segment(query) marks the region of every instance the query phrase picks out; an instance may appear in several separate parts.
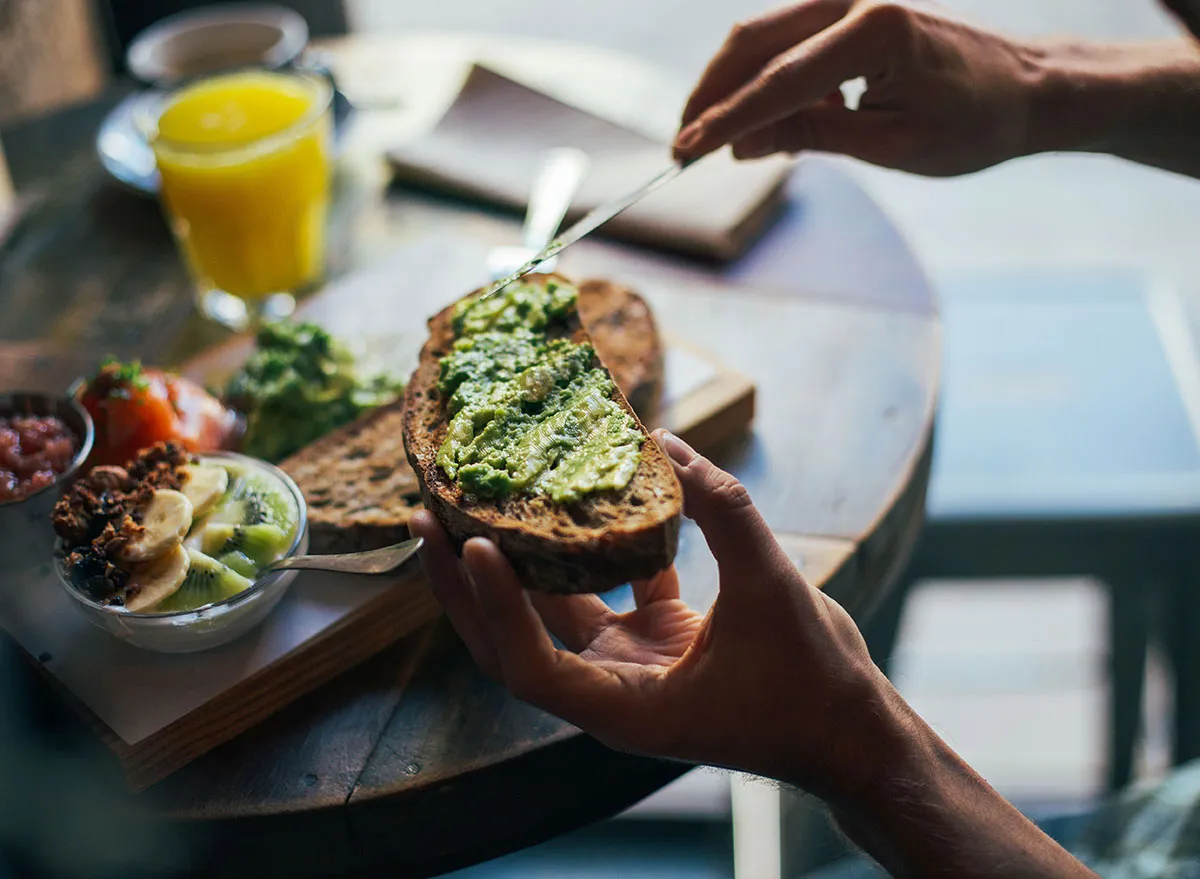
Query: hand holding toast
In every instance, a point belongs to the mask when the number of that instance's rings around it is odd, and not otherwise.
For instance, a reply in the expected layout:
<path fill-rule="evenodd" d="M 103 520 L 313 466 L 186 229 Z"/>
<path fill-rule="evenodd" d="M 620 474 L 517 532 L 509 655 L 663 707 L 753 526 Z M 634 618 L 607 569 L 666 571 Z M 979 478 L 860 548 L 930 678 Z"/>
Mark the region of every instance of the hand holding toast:
<path fill-rule="evenodd" d="M 501 553 L 486 539 L 468 540 L 460 563 L 445 532 L 427 512 L 412 519 L 413 534 L 426 538 L 421 558 L 438 597 L 481 668 L 520 698 L 550 711 L 617 749 L 745 770 L 796 784 L 836 801 L 854 798 L 872 784 L 891 753 L 890 742 L 902 747 L 907 708 L 874 665 L 852 620 L 839 605 L 806 583 L 774 539 L 741 484 L 674 437 L 658 434 L 684 489 L 685 514 L 698 523 L 720 567 L 720 595 L 704 618 L 681 602 L 675 569 L 634 585 L 637 610 L 617 615 L 596 595 L 561 596 L 526 592 Z M 568 648 L 557 649 L 547 629 Z"/>

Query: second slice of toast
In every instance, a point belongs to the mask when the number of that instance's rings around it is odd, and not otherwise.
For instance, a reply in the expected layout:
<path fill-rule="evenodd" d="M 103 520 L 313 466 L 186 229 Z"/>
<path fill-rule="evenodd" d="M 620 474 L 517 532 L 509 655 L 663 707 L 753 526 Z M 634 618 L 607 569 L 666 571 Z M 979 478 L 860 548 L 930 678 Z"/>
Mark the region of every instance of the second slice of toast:
<path fill-rule="evenodd" d="M 436 459 L 448 428 L 447 405 L 438 387 L 441 360 L 455 342 L 451 305 L 429 320 L 430 334 L 405 393 L 403 424 L 406 455 L 420 482 L 424 505 L 438 518 L 458 547 L 474 535 L 488 537 L 505 553 L 525 588 L 554 593 L 603 592 L 633 580 L 650 577 L 671 565 L 677 549 L 683 494 L 669 460 L 648 435 L 642 445 L 639 466 L 623 489 L 593 493 L 572 504 L 560 504 L 541 494 L 514 495 L 497 501 L 471 497 L 442 470 Z M 566 328 L 573 342 L 589 342 L 575 311 Z M 611 397 L 629 414 L 642 432 L 646 431 L 619 389 Z M 560 277 L 545 275 L 532 277 L 534 283 L 569 283 Z"/>

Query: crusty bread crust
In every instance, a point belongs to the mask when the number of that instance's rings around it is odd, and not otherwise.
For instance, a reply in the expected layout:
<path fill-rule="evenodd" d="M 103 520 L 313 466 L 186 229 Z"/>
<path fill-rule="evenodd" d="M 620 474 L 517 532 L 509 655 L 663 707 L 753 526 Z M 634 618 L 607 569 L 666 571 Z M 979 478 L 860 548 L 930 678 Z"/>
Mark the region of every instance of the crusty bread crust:
<path fill-rule="evenodd" d="M 644 442 L 640 466 L 624 490 L 592 495 L 573 505 L 557 505 L 544 496 L 515 497 L 496 502 L 470 498 L 437 466 L 436 457 L 447 431 L 446 405 L 437 387 L 441 360 L 454 340 L 451 305 L 429 320 L 430 334 L 405 393 L 403 423 L 406 455 L 420 482 L 424 503 L 445 527 L 457 547 L 473 536 L 486 536 L 502 549 L 526 588 L 553 593 L 603 592 L 633 580 L 650 577 L 670 566 L 677 551 L 683 493 L 669 461 L 652 439 Z M 575 341 L 589 340 L 576 315 L 570 332 Z M 612 397 L 645 429 L 619 389 Z M 545 281 L 554 275 L 541 275 L 533 278 Z"/>
<path fill-rule="evenodd" d="M 599 357 L 641 420 L 649 420 L 655 417 L 661 400 L 664 380 L 664 354 L 660 335 L 651 309 L 641 296 L 629 289 L 606 280 L 586 280 L 579 285 L 578 309 L 582 324 L 586 328 Z"/>

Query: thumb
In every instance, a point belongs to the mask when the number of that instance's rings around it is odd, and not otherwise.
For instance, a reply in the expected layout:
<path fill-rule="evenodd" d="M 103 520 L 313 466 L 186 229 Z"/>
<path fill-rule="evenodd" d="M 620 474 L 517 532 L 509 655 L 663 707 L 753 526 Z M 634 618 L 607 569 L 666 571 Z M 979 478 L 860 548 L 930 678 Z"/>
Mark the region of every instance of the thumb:
<path fill-rule="evenodd" d="M 755 159 L 778 153 L 794 153 L 812 151 L 846 155 L 878 165 L 893 166 L 900 160 L 897 115 L 889 111 L 867 110 L 851 110 L 830 102 L 813 106 L 747 134 L 733 143 L 733 152 L 737 159 Z"/>
<path fill-rule="evenodd" d="M 719 567 L 733 566 L 743 573 L 765 573 L 784 556 L 765 521 L 754 505 L 746 489 L 737 479 L 697 453 L 681 439 L 662 429 L 653 435 L 672 462 L 684 493 L 684 514 L 698 525 Z"/>

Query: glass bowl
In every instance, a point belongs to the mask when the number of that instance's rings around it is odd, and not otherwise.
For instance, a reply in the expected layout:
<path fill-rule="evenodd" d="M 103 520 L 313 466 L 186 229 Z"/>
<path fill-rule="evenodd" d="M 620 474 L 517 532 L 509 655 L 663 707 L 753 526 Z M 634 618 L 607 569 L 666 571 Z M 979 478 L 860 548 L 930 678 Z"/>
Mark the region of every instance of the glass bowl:
<path fill-rule="evenodd" d="M 64 569 L 62 552 L 56 552 L 54 566 L 59 580 L 73 604 L 89 621 L 120 640 L 142 649 L 164 653 L 192 653 L 217 647 L 236 639 L 261 623 L 283 597 L 296 575 L 296 570 L 277 572 L 256 580 L 252 586 L 229 598 L 192 610 L 161 613 L 135 613 L 118 606 L 103 605 L 86 596 L 72 584 Z M 275 479 L 291 493 L 299 516 L 295 536 L 284 558 L 306 553 L 309 544 L 307 509 L 303 495 L 292 479 L 280 469 L 261 460 L 230 452 L 201 453 L 201 460 L 229 460 L 247 468 L 257 468 L 266 475 Z"/>
<path fill-rule="evenodd" d="M 56 416 L 78 437 L 79 446 L 70 466 L 52 483 L 17 501 L 0 502 L 0 553 L 5 560 L 5 567 L 10 570 L 41 565 L 54 545 L 54 533 L 51 524 L 51 515 L 57 502 L 78 473 L 80 468 L 92 450 L 94 439 L 94 423 L 88 412 L 76 401 L 68 396 L 16 391 L 0 393 L 0 417 L 11 417 L 17 415 Z"/>

